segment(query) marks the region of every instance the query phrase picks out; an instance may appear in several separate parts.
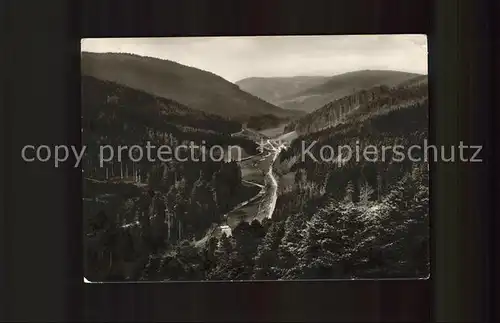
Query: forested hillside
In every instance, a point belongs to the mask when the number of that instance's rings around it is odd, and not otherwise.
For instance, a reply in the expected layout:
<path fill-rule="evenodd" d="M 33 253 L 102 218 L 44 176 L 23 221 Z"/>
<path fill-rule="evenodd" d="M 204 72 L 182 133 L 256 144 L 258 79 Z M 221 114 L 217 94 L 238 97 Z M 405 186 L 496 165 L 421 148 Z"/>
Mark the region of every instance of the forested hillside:
<path fill-rule="evenodd" d="M 294 77 L 252 77 L 243 79 L 235 83 L 243 90 L 275 105 L 280 106 L 284 99 L 288 98 L 292 98 L 299 93 L 315 86 L 321 85 L 330 78 L 326 76 L 296 76 Z"/>
<path fill-rule="evenodd" d="M 241 170 L 236 162 L 213 161 L 209 158 L 204 161 L 176 161 L 162 162 L 155 156 L 156 162 L 145 159 L 134 163 L 126 151 L 122 153 L 121 160 L 117 156 L 100 167 L 99 162 L 99 145 L 111 145 L 116 151 L 119 145 L 146 147 L 147 141 L 153 146 L 167 145 L 173 149 L 182 144 L 204 145 L 207 149 L 216 144 L 222 146 L 232 145 L 241 147 L 249 154 L 257 154 L 255 142 L 241 137 L 234 137 L 230 134 L 241 131 L 241 124 L 189 108 L 172 100 L 152 96 L 146 93 L 84 75 L 82 83 L 83 144 L 88 148 L 82 162 L 84 181 L 83 193 L 84 197 L 85 242 L 86 252 L 86 277 L 93 281 L 111 280 L 137 276 L 142 270 L 150 254 L 166 249 L 184 239 L 200 239 L 213 224 L 221 223 L 224 214 L 237 204 L 257 194 L 258 188 L 242 184 Z M 196 152 L 199 160 L 204 152 L 200 150 Z"/>
<path fill-rule="evenodd" d="M 242 90 L 236 85 L 215 74 L 192 67 L 186 66 L 172 61 L 123 53 L 94 53 L 82 52 L 82 74 L 95 77 L 102 80 L 110 81 L 163 98 L 174 100 L 193 109 L 215 114 L 240 120 L 244 120 L 250 116 L 265 114 L 272 114 L 279 117 L 290 117 L 304 114 L 299 112 L 286 110 L 273 105 Z"/>
<path fill-rule="evenodd" d="M 246 124 L 246 127 L 256 130 L 261 130 L 273 128 L 280 126 L 282 124 L 284 124 L 289 120 L 285 119 L 281 119 L 275 116 L 268 114 L 264 114 L 266 115 L 254 116 L 249 118 Z"/>
<path fill-rule="evenodd" d="M 375 111 L 382 110 L 387 108 L 392 109 L 396 106 L 400 107 L 419 102 L 426 99 L 428 95 L 428 85 L 427 76 L 418 76 L 393 87 L 389 87 L 384 85 L 376 86 L 366 90 L 361 90 L 355 93 L 330 102 L 319 109 L 303 117 L 293 121 L 285 128 L 286 132 L 295 130 L 300 134 L 305 134 L 314 132 L 338 125 L 350 118 L 356 119 L 359 116 L 366 116 Z"/>
<path fill-rule="evenodd" d="M 296 174 L 294 183 L 288 187 L 283 187 L 278 199 L 274 217 L 283 221 L 283 226 L 293 227 L 296 241 L 290 246 L 294 265 L 287 268 L 287 275 L 304 275 L 308 277 L 320 270 L 327 276 L 345 277 L 350 275 L 356 277 L 426 277 L 429 269 L 428 221 L 429 193 L 428 162 L 423 161 L 415 162 L 407 158 L 399 159 L 391 149 L 383 158 L 381 153 L 382 147 L 422 145 L 424 139 L 428 139 L 428 99 L 418 100 L 409 97 L 403 105 L 400 99 L 388 104 L 375 100 L 369 111 L 353 116 L 344 123 L 335 127 L 301 137 L 307 147 L 315 141 L 320 142 L 310 150 L 317 160 L 307 157 L 303 162 L 299 157 L 302 151 L 301 144 L 297 141 L 293 143 L 291 148 L 280 155 L 280 163 Z M 342 163 L 321 160 L 319 150 L 324 145 L 335 147 L 347 145 L 354 149 L 358 144 L 361 152 L 368 144 L 379 148 L 378 161 L 351 159 Z M 413 158 L 423 158 L 423 151 L 415 151 Z"/>
<path fill-rule="evenodd" d="M 386 157 L 374 161 L 350 159 L 339 163 L 302 157 L 302 141 L 308 146 L 315 141 L 320 142 L 310 152 L 317 157 L 322 146 L 359 145 L 361 150 L 368 145 L 375 145 L 380 151 L 383 147 L 401 145 L 407 148 L 415 144 L 421 145 L 428 136 L 428 102 L 426 82 L 420 79 L 397 88 L 380 87 L 359 93 L 357 98 L 352 97 L 333 105 L 344 105 L 353 112 L 345 121 L 319 131 L 315 130 L 324 126 L 330 107 L 320 112 L 300 125 L 308 131 L 292 143 L 288 150 L 281 152 L 274 169 L 280 183 L 280 191 L 272 218 L 250 223 L 243 222 L 234 229 L 231 236 L 213 237 L 201 246 L 187 240 L 168 250 L 161 250 L 150 256 L 144 269 L 136 278 L 147 280 L 234 280 L 376 278 L 404 278 L 427 277 L 429 273 L 429 167 L 427 161 L 397 160 L 393 150 L 388 150 Z M 416 150 L 413 158 L 422 157 L 423 152 Z M 292 175 L 291 182 L 284 180 Z"/>
<path fill-rule="evenodd" d="M 322 107 L 332 101 L 378 86 L 394 87 L 406 82 L 411 79 L 426 76 L 417 74 L 397 71 L 383 70 L 362 70 L 326 77 L 301 77 L 279 78 L 250 78 L 237 82 L 241 88 L 250 93 L 265 99 L 282 108 L 292 110 L 302 111 L 310 113 Z"/>

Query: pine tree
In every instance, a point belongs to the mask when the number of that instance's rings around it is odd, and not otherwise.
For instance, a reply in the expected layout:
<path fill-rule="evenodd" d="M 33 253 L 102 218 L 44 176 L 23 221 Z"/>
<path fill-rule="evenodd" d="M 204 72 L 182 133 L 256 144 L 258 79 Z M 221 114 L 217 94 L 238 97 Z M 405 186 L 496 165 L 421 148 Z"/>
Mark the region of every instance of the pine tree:
<path fill-rule="evenodd" d="M 303 235 L 305 227 L 304 214 L 298 214 L 290 215 L 285 221 L 284 230 L 284 235 L 278 248 L 279 266 L 284 270 L 282 279 L 296 279 L 301 277 L 302 275 L 301 269 L 299 265 L 299 260 L 302 253 L 303 253 L 302 246 Z"/>
<path fill-rule="evenodd" d="M 379 174 L 377 176 L 377 201 L 379 201 L 380 203 L 382 196 L 383 192 L 382 183 L 382 176 L 383 175 Z"/>
<path fill-rule="evenodd" d="M 348 202 L 353 202 L 354 189 L 354 185 L 353 185 L 352 181 L 349 181 L 346 186 L 346 194 L 344 198 L 344 201 L 350 203 Z"/>
<path fill-rule="evenodd" d="M 371 197 L 374 192 L 374 191 L 369 184 L 365 181 L 364 182 L 361 186 L 360 193 L 360 203 L 363 204 L 367 204 L 370 200 Z"/>
<path fill-rule="evenodd" d="M 232 270 L 234 269 L 233 266 L 234 249 L 230 239 L 225 233 L 222 233 L 221 238 L 219 239 L 215 253 L 216 265 L 214 269 L 206 277 L 211 280 L 221 280 L 230 279 L 233 275 Z"/>
<path fill-rule="evenodd" d="M 338 278 L 337 254 L 340 246 L 337 231 L 329 223 L 329 213 L 321 210 L 314 214 L 310 221 L 307 224 L 304 239 L 305 248 L 303 248 L 300 260 L 298 266 L 302 268 L 303 278 L 307 279 L 330 278 Z"/>
<path fill-rule="evenodd" d="M 274 279 L 279 278 L 281 274 L 278 267 L 278 256 L 277 252 L 282 237 L 284 233 L 284 226 L 283 222 L 276 222 L 272 223 L 258 248 L 255 260 L 255 264 L 253 278 L 261 280 Z"/>

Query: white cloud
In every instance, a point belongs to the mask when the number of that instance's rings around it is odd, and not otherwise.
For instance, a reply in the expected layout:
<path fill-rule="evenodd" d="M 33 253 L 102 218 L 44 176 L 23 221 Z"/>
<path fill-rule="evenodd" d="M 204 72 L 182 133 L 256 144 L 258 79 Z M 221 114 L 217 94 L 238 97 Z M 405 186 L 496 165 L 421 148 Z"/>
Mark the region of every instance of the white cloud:
<path fill-rule="evenodd" d="M 82 40 L 82 50 L 93 52 L 124 52 L 172 60 L 182 64 L 192 66 L 215 73 L 231 81 L 235 81 L 248 77 L 262 77 L 308 75 L 332 75 L 362 69 L 385 69 L 423 73 L 427 73 L 427 41 L 425 35 L 351 35 L 347 36 L 277 36 L 255 37 L 189 37 L 167 38 L 107 38 Z"/>

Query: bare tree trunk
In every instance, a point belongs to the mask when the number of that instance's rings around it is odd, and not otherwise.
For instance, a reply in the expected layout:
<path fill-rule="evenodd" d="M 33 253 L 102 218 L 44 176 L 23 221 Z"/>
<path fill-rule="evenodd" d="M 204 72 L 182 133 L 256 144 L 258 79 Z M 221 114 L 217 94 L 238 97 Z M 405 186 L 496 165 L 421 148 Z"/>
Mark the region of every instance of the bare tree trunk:
<path fill-rule="evenodd" d="M 167 239 L 170 240 L 171 232 L 171 220 L 170 213 L 167 213 L 167 235 Z M 167 212 L 167 208 L 166 211 Z"/>
<path fill-rule="evenodd" d="M 378 175 L 377 178 L 377 199 L 380 203 L 381 200 L 382 190 L 382 179 L 381 175 Z"/>
<path fill-rule="evenodd" d="M 178 220 L 178 241 L 180 241 L 182 236 L 182 233 L 181 222 L 182 221 Z"/>

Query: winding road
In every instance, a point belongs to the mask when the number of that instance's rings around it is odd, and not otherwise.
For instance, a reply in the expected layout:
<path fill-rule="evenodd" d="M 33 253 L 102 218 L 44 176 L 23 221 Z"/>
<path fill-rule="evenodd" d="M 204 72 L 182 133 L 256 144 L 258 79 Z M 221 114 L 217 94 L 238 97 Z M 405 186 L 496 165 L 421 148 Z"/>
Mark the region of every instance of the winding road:
<path fill-rule="evenodd" d="M 224 223 L 214 228 L 209 229 L 205 237 L 197 241 L 195 245 L 202 246 L 213 235 L 219 236 L 225 233 L 229 236 L 236 225 L 242 221 L 251 222 L 256 219 L 260 221 L 266 218 L 271 218 L 275 208 L 277 199 L 278 183 L 273 173 L 273 165 L 282 150 L 287 148 L 287 145 L 289 134 L 284 134 L 275 139 L 267 139 L 257 143 L 262 149 L 261 153 L 243 158 L 237 161 L 241 166 L 243 162 L 254 161 L 247 164 L 257 171 L 265 172 L 264 185 L 248 180 L 243 179 L 242 183 L 255 186 L 260 188 L 259 193 L 249 199 L 238 204 L 230 211 L 224 215 Z M 138 222 L 133 222 L 122 225 L 122 228 L 127 228 L 135 226 L 139 224 Z M 248 212 L 242 216 L 240 213 L 245 208 L 249 208 Z M 85 178 L 88 180 L 101 183 L 105 183 L 105 181 L 99 181 L 89 178 Z M 232 135 L 242 134 L 245 130 L 244 129 Z M 285 141 L 281 140 L 286 137 Z M 265 151 L 267 154 L 263 155 Z"/>
<path fill-rule="evenodd" d="M 242 221 L 251 222 L 256 219 L 260 221 L 266 218 L 271 218 L 276 205 L 278 188 L 278 183 L 273 172 L 273 165 L 282 150 L 287 148 L 286 143 L 279 140 L 271 139 L 267 139 L 257 144 L 262 148 L 262 153 L 245 158 L 245 160 L 253 159 L 256 161 L 250 164 L 254 167 L 262 169 L 266 169 L 265 176 L 265 184 L 263 185 L 247 180 L 242 180 L 243 183 L 256 186 L 261 188 L 260 192 L 252 198 L 237 205 L 229 212 L 224 215 L 225 222 L 216 228 L 212 228 L 208 230 L 206 236 L 196 242 L 196 246 L 203 246 L 206 241 L 212 236 L 220 236 L 223 232 L 228 236 L 232 234 L 232 229 Z M 249 208 L 248 212 L 241 212 L 245 207 Z M 266 151 L 267 155 L 260 156 Z M 261 167 L 256 167 L 259 162 Z"/>

